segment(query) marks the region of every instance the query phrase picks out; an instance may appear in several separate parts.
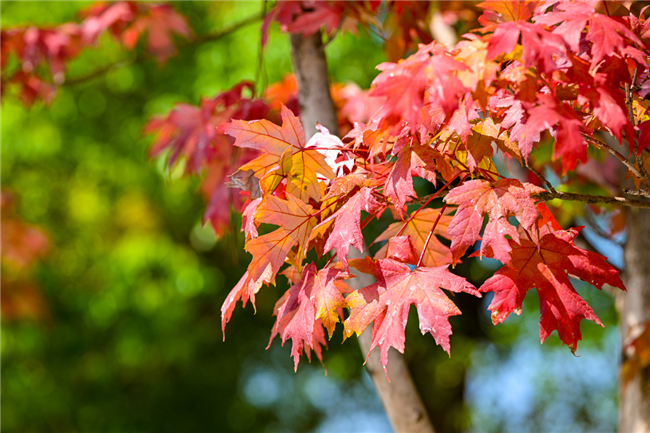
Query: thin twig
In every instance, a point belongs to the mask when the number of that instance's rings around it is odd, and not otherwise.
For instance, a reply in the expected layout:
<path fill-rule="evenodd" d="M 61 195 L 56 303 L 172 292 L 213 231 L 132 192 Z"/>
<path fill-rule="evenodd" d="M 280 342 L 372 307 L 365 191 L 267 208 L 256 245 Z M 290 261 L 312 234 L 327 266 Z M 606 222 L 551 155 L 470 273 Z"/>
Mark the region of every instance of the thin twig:
<path fill-rule="evenodd" d="M 638 170 L 636 166 L 621 154 L 617 151 L 604 142 L 590 136 L 583 134 L 584 138 L 585 138 L 592 144 L 599 148 L 608 152 L 613 155 L 618 159 L 639 179 L 643 179 L 642 173 Z"/>
<path fill-rule="evenodd" d="M 441 218 L 447 206 L 446 202 L 440 210 L 437 218 L 429 233 L 424 245 L 418 261 L 416 267 L 420 267 L 423 261 L 424 256 L 426 252 L 426 250 L 435 230 L 437 225 Z"/>
<path fill-rule="evenodd" d="M 101 67 L 94 71 L 82 76 L 69 79 L 60 85 L 62 86 L 74 86 L 86 82 L 103 75 L 115 68 L 119 68 L 143 62 L 152 56 L 144 54 L 140 54 L 128 59 L 123 59 L 118 61 Z M 260 14 L 255 14 L 239 22 L 215 32 L 204 35 L 183 43 L 178 44 L 177 49 L 183 49 L 219 39 L 228 35 L 246 26 L 259 21 L 263 18 Z"/>
<path fill-rule="evenodd" d="M 429 194 L 422 197 L 416 198 L 412 197 L 409 203 L 418 204 L 424 204 L 429 202 L 432 198 L 433 197 L 441 198 L 445 197 L 448 193 L 450 191 L 441 191 L 443 192 Z"/>
<path fill-rule="evenodd" d="M 427 198 L 421 206 L 414 212 L 411 215 L 406 221 L 396 236 L 400 236 L 412 219 L 431 201 L 436 197 L 440 198 L 446 195 L 448 191 L 444 190 L 462 173 L 459 172 L 448 182 L 435 193 L 422 198 L 420 200 Z M 466 176 L 459 182 L 462 183 L 466 177 Z M 420 203 L 415 200 L 411 202 L 415 203 Z"/>
<path fill-rule="evenodd" d="M 558 199 L 570 201 L 578 201 L 591 204 L 603 203 L 621 206 L 644 208 L 650 208 L 650 201 L 638 200 L 621 197 L 612 197 L 581 194 L 556 191 L 556 193 L 548 192 L 543 192 L 532 196 L 532 198 L 542 201 L 546 201 L 554 199 Z"/>
<path fill-rule="evenodd" d="M 550 192 L 555 193 L 557 192 L 551 183 L 539 172 L 533 167 L 531 166 L 527 163 L 526 162 L 523 166 L 533 172 L 548 188 Z"/>

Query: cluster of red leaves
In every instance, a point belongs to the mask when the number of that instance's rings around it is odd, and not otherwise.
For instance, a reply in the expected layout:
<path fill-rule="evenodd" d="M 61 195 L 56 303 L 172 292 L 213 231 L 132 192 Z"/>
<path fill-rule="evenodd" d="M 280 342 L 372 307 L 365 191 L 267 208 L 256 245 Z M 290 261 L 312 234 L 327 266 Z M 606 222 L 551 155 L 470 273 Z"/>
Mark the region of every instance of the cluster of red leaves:
<path fill-rule="evenodd" d="M 23 319 L 42 320 L 49 316 L 47 304 L 37 286 L 29 277 L 29 269 L 47 254 L 49 247 L 48 239 L 41 230 L 26 223 L 15 215 L 15 198 L 13 194 L 7 191 L 2 191 L 0 198 L 0 209 L 2 213 L 0 224 L 1 241 L 0 246 L 0 263 L 2 267 L 2 277 L 1 306 L 3 320 L 19 320 Z"/>
<path fill-rule="evenodd" d="M 162 4 L 126 1 L 113 3 L 97 3 L 81 12 L 82 21 L 78 23 L 69 23 L 49 28 L 27 27 L 2 30 L 0 37 L 1 43 L 2 88 L 9 84 L 19 86 L 19 96 L 26 105 L 31 105 L 37 100 L 50 102 L 56 91 L 56 86 L 64 83 L 66 63 L 74 58 L 85 48 L 96 45 L 97 40 L 101 34 L 107 31 L 128 50 L 133 50 L 146 33 L 146 51 L 155 57 L 159 62 L 163 62 L 176 51 L 172 38 L 172 33 L 189 39 L 193 35 L 184 18 L 168 5 Z M 17 65 L 11 63 L 12 55 L 17 59 Z"/>
<path fill-rule="evenodd" d="M 322 29 L 330 36 L 337 30 L 356 32 L 358 25 L 370 28 L 385 40 L 384 48 L 390 60 L 400 59 L 410 50 L 417 48 L 417 42 L 428 43 L 434 41 L 427 20 L 422 18 L 429 16 L 434 8 L 435 1 L 391 1 L 383 2 L 385 8 L 381 10 L 382 1 L 373 0 L 349 1 L 322 1 L 310 0 L 292 1 L 279 1 L 267 14 L 262 25 L 262 42 L 264 46 L 268 38 L 268 29 L 272 21 L 278 21 L 282 31 L 309 36 Z"/>
<path fill-rule="evenodd" d="M 204 178 L 200 189 L 208 204 L 203 221 L 210 221 L 217 235 L 222 235 L 230 226 L 230 209 L 241 212 L 247 195 L 251 200 L 257 200 L 261 192 L 253 174 L 259 167 L 254 163 L 250 163 L 264 147 L 258 144 L 233 147 L 234 139 L 217 128 L 233 119 L 241 120 L 245 126 L 246 121 L 264 118 L 277 123 L 289 110 L 295 115 L 299 115 L 298 92 L 295 76 L 288 75 L 280 82 L 269 86 L 262 98 L 245 97 L 245 93 L 254 94 L 253 82 L 242 82 L 213 98 L 204 98 L 198 106 L 180 103 L 166 116 L 152 118 L 144 128 L 145 133 L 154 134 L 154 139 L 149 153 L 153 158 L 167 152 L 167 163 L 170 168 L 182 160 L 185 165 L 186 172 L 200 175 Z M 368 121 L 370 112 L 380 104 L 380 100 L 369 96 L 355 85 L 332 84 L 331 89 L 336 102 L 339 122 L 342 131 L 350 131 L 354 122 Z M 274 154 L 275 162 L 282 157 L 285 147 L 265 149 Z M 235 186 L 247 191 L 245 196 L 228 186 Z M 270 123 L 263 126 L 273 129 L 275 125 Z M 244 221 L 250 221 L 244 213 Z M 266 162 L 272 163 L 268 157 Z M 285 161 L 285 166 L 291 162 Z"/>
<path fill-rule="evenodd" d="M 380 98 L 381 106 L 365 123 L 357 122 L 342 141 L 323 130 L 308 141 L 296 116 L 283 107 L 281 126 L 265 120 L 250 122 L 234 121 L 218 128 L 235 138 L 235 146 L 256 149 L 261 155 L 241 167 L 251 199 L 245 209 L 246 250 L 252 255 L 251 265 L 222 307 L 222 325 L 230 320 L 236 301 L 252 302 L 263 284 L 274 284 L 277 273 L 284 273 L 294 284 L 276 305 L 277 322 L 272 334 L 291 341 L 296 366 L 301 353 L 315 350 L 318 357 L 325 342 L 322 325 L 331 333 L 337 321 L 344 322 L 344 335 L 359 334 L 372 323 L 372 348 L 380 346 L 384 367 L 389 347 L 404 351 L 404 333 L 410 304 L 417 308 L 421 331 L 431 333 L 438 344 L 449 352 L 450 317 L 461 313 L 441 289 L 472 294 L 495 293 L 490 308 L 495 325 L 513 312 L 519 314 L 526 292 L 536 288 L 540 301 L 542 342 L 556 329 L 562 342 L 576 351 L 582 318 L 602 324 L 575 290 L 569 277 L 585 280 L 600 289 L 605 284 L 625 290 L 616 270 L 600 255 L 583 250 L 573 243 L 581 228 L 562 229 L 546 206 L 534 199 L 544 188 L 501 175 L 492 158 L 500 152 L 525 166 L 535 163 L 537 150 L 553 137 L 553 166 L 560 177 L 587 162 L 587 149 L 596 131 L 608 131 L 632 150 L 635 135 L 645 132 L 649 104 L 643 98 L 648 79 L 649 23 L 619 6 L 616 17 L 595 9 L 593 2 L 545 1 L 493 1 L 482 3 L 481 29 L 465 36 L 451 51 L 435 42 L 420 46 L 416 53 L 396 63 L 383 63 L 369 95 Z M 504 265 L 478 289 L 449 271 L 479 239 L 482 244 L 473 255 L 498 259 Z M 398 221 L 390 226 L 375 242 L 386 242 L 374 258 L 347 260 L 350 245 L 363 251 L 362 227 L 388 209 Z M 375 277 L 378 283 L 353 292 L 343 282 L 350 277 L 349 266 Z M 425 200 L 414 190 L 413 177 L 426 179 L 439 189 Z M 313 248 L 319 257 L 336 250 L 324 266 L 305 262 L 306 252 Z M 262 223 L 277 226 L 276 230 L 259 236 L 256 228 Z M 424 207 L 444 194 L 443 208 Z M 416 202 L 424 204 L 412 212 L 407 205 Z M 436 238 L 446 238 L 452 245 L 448 248 Z M 632 98 L 626 100 L 625 88 L 631 89 Z M 627 104 L 632 104 L 632 117 L 628 117 Z"/>
<path fill-rule="evenodd" d="M 201 190 L 208 204 L 203 221 L 210 221 L 216 233 L 220 235 L 230 226 L 230 207 L 241 213 L 243 201 L 238 193 L 227 187 L 227 176 L 239 167 L 256 156 L 257 152 L 246 149 L 240 150 L 232 147 L 232 138 L 217 131 L 216 127 L 232 119 L 259 119 L 271 114 L 268 105 L 261 100 L 244 96 L 245 92 L 253 93 L 254 85 L 250 82 L 243 82 L 213 98 L 203 98 L 199 106 L 180 103 L 166 116 L 152 118 L 143 129 L 145 133 L 154 134 L 154 140 L 150 149 L 150 156 L 155 157 L 164 152 L 168 152 L 167 164 L 171 168 L 182 158 L 185 163 L 187 173 L 204 174 Z"/>

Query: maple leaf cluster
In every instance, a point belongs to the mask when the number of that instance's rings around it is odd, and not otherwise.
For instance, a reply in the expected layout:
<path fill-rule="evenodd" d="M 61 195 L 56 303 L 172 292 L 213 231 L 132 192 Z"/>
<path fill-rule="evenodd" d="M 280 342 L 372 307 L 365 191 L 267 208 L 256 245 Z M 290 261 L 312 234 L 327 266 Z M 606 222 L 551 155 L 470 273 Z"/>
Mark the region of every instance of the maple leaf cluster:
<path fill-rule="evenodd" d="M 230 207 L 242 212 L 245 249 L 253 256 L 247 271 L 228 296 L 222 308 L 222 327 L 230 320 L 237 302 L 254 304 L 256 293 L 282 274 L 293 284 L 275 305 L 276 323 L 271 334 L 291 343 L 296 368 L 301 355 L 322 357 L 322 349 L 340 321 L 346 338 L 372 325 L 372 349 L 379 346 L 384 367 L 391 347 L 403 352 L 409 307 L 415 304 L 422 333 L 430 333 L 442 348 L 450 352 L 450 317 L 461 313 L 444 291 L 473 295 L 494 292 L 489 308 L 495 325 L 512 313 L 520 313 L 525 294 L 534 287 L 540 298 L 540 336 L 543 341 L 556 329 L 562 342 L 576 351 L 582 318 L 601 324 L 594 312 L 576 292 L 570 278 L 578 278 L 600 289 L 606 284 L 625 290 L 617 272 L 603 257 L 575 246 L 580 227 L 563 230 L 539 195 L 556 190 L 540 173 L 550 174 L 568 190 L 596 189 L 612 193 L 617 162 L 624 162 L 637 185 L 650 186 L 645 164 L 650 143 L 650 21 L 618 4 L 583 1 L 548 0 L 544 1 L 487 1 L 481 4 L 480 27 L 449 48 L 434 41 L 426 18 L 433 13 L 430 2 L 326 1 L 278 1 L 262 22 L 263 44 L 271 21 L 277 21 L 284 31 L 309 35 L 323 30 L 329 35 L 361 26 L 382 36 L 389 61 L 382 64 L 369 92 L 348 84 L 331 86 L 343 138 L 336 137 L 320 126 L 314 137 L 306 137 L 298 116 L 297 84 L 292 76 L 269 88 L 261 98 L 254 98 L 254 84 L 245 82 L 197 105 L 179 104 L 168 115 L 150 120 L 144 131 L 155 135 L 151 155 L 167 154 L 170 167 L 184 160 L 186 172 L 203 176 L 201 188 L 208 204 L 205 216 L 219 234 L 229 226 Z M 129 50 L 147 34 L 147 51 L 162 62 L 175 51 L 171 35 L 192 36 L 183 18 L 167 5 L 125 2 L 92 6 L 82 14 L 84 21 L 47 29 L 30 28 L 2 30 L 2 84 L 17 83 L 24 103 L 50 99 L 65 75 L 65 63 L 107 31 Z M 504 265 L 478 289 L 451 271 L 472 250 L 471 255 L 496 259 Z M 373 257 L 348 259 L 350 246 L 364 252 L 363 227 L 388 211 L 395 222 L 369 244 L 380 247 Z M 622 231 L 622 213 L 592 205 L 589 212 L 612 221 L 610 232 Z M 356 291 L 349 288 L 350 267 L 376 278 L 376 283 Z M 423 196 L 417 192 L 414 177 L 437 192 Z M 603 132 L 620 142 L 619 151 L 602 141 Z M 510 176 L 509 165 L 521 165 L 526 177 Z M 277 227 L 270 231 L 257 231 L 261 224 Z"/>
<path fill-rule="evenodd" d="M 369 30 L 383 39 L 385 53 L 390 60 L 398 60 L 411 50 L 417 49 L 418 42 L 429 43 L 434 40 L 428 19 L 422 17 L 430 17 L 434 10 L 443 11 L 449 23 L 457 22 L 461 17 L 468 23 L 475 21 L 474 6 L 469 2 L 448 1 L 440 2 L 409 0 L 389 1 L 367 0 L 344 1 L 320 0 L 289 0 L 277 2 L 266 15 L 261 26 L 262 38 L 262 46 L 266 45 L 268 38 L 268 30 L 272 22 L 276 20 L 283 32 L 310 36 L 322 30 L 330 37 L 338 31 L 342 32 L 349 31 L 355 33 L 359 27 Z"/>
<path fill-rule="evenodd" d="M 144 128 L 145 133 L 155 135 L 150 150 L 150 157 L 156 157 L 165 154 L 170 168 L 180 163 L 184 164 L 185 172 L 202 176 L 200 190 L 207 203 L 203 222 L 210 222 L 217 236 L 221 235 L 231 227 L 230 215 L 231 209 L 241 214 L 246 199 L 257 200 L 261 195 L 259 179 L 267 163 L 270 167 L 283 157 L 286 147 L 266 148 L 274 156 L 267 156 L 263 162 L 253 161 L 265 147 L 253 139 L 250 145 L 233 146 L 235 140 L 217 127 L 236 119 L 243 122 L 264 118 L 270 121 L 251 134 L 268 133 L 264 128 L 279 129 L 273 122 L 279 122 L 288 111 L 299 116 L 298 91 L 295 75 L 287 75 L 282 81 L 269 86 L 261 97 L 254 97 L 254 82 L 244 81 L 212 98 L 203 98 L 199 106 L 183 103 L 178 104 L 167 115 L 152 117 Z M 331 90 L 336 102 L 339 124 L 342 131 L 350 131 L 355 122 L 369 120 L 371 110 L 379 105 L 381 98 L 371 97 L 356 85 L 333 83 Z M 283 163 L 287 170 L 298 170 L 300 164 L 286 159 Z M 237 187 L 248 193 L 244 196 L 229 187 Z M 324 170 L 330 170 L 329 165 L 323 164 Z"/>
<path fill-rule="evenodd" d="M 188 39 L 193 35 L 185 19 L 167 4 L 147 3 L 127 1 L 112 3 L 97 3 L 80 12 L 81 23 L 69 22 L 56 27 L 42 28 L 33 26 L 2 30 L 0 37 L 1 43 L 0 47 L 3 93 L 6 85 L 17 85 L 19 98 L 27 105 L 32 105 L 37 99 L 50 103 L 56 92 L 56 87 L 65 81 L 66 63 L 79 55 L 82 50 L 96 45 L 101 34 L 108 32 L 128 50 L 133 50 L 146 34 L 146 51 L 155 57 L 159 62 L 163 62 L 176 51 L 172 38 L 173 33 Z"/>
<path fill-rule="evenodd" d="M 560 178 L 586 164 L 589 145 L 598 153 L 598 131 L 608 132 L 637 155 L 648 145 L 637 138 L 646 131 L 649 104 L 644 98 L 648 80 L 649 23 L 620 7 L 615 16 L 596 9 L 593 2 L 484 2 L 480 29 L 463 37 L 451 50 L 435 42 L 420 45 L 414 54 L 396 63 L 382 63 L 368 95 L 379 101 L 366 122 L 356 122 L 341 140 L 324 129 L 308 140 L 299 121 L 288 108 L 281 106 L 282 122 L 233 120 L 218 129 L 235 138 L 234 146 L 259 151 L 259 156 L 240 167 L 238 173 L 247 173 L 245 193 L 251 196 L 244 209 L 245 249 L 253 256 L 249 268 L 222 306 L 222 323 L 225 328 L 238 301 L 254 303 L 256 293 L 282 273 L 294 284 L 276 304 L 273 335 L 292 342 L 292 355 L 297 366 L 300 355 L 314 350 L 320 359 L 325 341 L 323 325 L 331 336 L 337 322 L 343 322 L 345 338 L 372 325 L 372 348 L 379 347 L 384 368 L 390 346 L 403 353 L 405 328 L 410 305 L 416 306 L 422 333 L 430 333 L 443 349 L 450 351 L 450 317 L 461 313 L 443 290 L 470 294 L 495 293 L 489 308 L 496 325 L 513 312 L 519 315 L 526 293 L 534 288 L 540 297 L 540 335 L 542 342 L 554 331 L 575 352 L 579 339 L 582 318 L 603 325 L 571 284 L 571 278 L 581 279 L 600 289 L 606 284 L 625 290 L 617 271 L 603 257 L 574 245 L 581 228 L 562 229 L 547 206 L 536 198 L 547 190 L 534 183 L 506 177 L 497 166 L 496 157 L 527 167 L 539 163 L 537 152 L 552 142 L 552 163 L 549 167 Z M 478 289 L 450 271 L 474 247 L 473 255 L 497 259 L 504 265 Z M 364 251 L 363 227 L 387 211 L 397 220 L 371 244 L 382 244 L 375 256 L 348 260 L 349 247 Z M 377 279 L 376 284 L 352 291 L 345 281 L 352 277 L 350 266 Z M 420 197 L 415 190 L 414 176 L 431 183 L 437 193 Z M 278 227 L 262 235 L 256 229 L 261 223 Z M 312 28 L 287 26 L 288 31 L 309 33 Z M 313 249 L 321 260 L 306 260 L 308 251 Z M 293 13 L 290 23 L 298 23 L 303 15 Z"/>

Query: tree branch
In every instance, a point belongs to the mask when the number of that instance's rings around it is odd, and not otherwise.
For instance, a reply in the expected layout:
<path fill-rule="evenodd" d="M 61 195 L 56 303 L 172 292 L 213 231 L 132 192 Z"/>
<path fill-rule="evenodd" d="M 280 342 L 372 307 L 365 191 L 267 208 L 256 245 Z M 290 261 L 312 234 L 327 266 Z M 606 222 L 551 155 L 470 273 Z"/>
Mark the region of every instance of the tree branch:
<path fill-rule="evenodd" d="M 151 56 L 143 53 L 127 59 L 123 59 L 101 67 L 83 76 L 75 77 L 65 81 L 60 85 L 63 87 L 74 86 L 86 82 L 103 75 L 116 68 L 124 67 L 142 62 L 151 58 Z M 259 13 L 246 18 L 239 22 L 215 32 L 203 35 L 186 42 L 180 43 L 176 48 L 183 49 L 219 39 L 233 33 L 242 28 L 259 21 L 263 18 Z"/>
<path fill-rule="evenodd" d="M 584 134 L 582 136 L 592 144 L 599 148 L 608 152 L 614 156 L 622 162 L 638 179 L 642 179 L 642 175 L 636 167 L 621 154 L 616 150 L 611 147 L 606 143 L 602 141 Z"/>
<path fill-rule="evenodd" d="M 557 191 L 555 193 L 547 192 L 539 193 L 531 197 L 542 201 L 546 201 L 554 199 L 558 199 L 572 201 L 578 201 L 591 204 L 595 204 L 602 203 L 622 206 L 644 208 L 650 208 L 650 201 L 637 200 L 620 197 L 616 197 L 598 196 Z"/>

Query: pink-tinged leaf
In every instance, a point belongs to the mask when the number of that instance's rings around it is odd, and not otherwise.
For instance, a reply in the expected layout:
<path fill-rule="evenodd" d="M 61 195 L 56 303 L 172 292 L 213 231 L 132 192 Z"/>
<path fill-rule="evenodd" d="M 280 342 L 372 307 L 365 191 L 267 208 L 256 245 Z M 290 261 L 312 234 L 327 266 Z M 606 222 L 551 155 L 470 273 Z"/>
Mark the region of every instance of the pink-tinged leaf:
<path fill-rule="evenodd" d="M 398 63 L 382 63 L 377 68 L 382 71 L 373 82 L 373 89 L 369 95 L 374 96 L 386 97 L 386 101 L 377 114 L 383 126 L 401 129 L 402 123 L 406 120 L 410 129 L 414 132 L 421 115 L 421 110 L 425 103 L 425 91 L 427 96 L 427 100 L 433 108 L 441 109 L 446 116 L 451 116 L 458 107 L 461 98 L 468 90 L 457 77 L 456 72 L 469 69 L 466 65 L 446 55 L 444 46 L 433 44 L 421 45 L 417 53 Z"/>
<path fill-rule="evenodd" d="M 510 229 L 506 229 L 508 216 L 512 215 L 516 216 L 522 226 L 528 230 L 534 226 L 539 216 L 539 212 L 531 196 L 546 190 L 528 183 L 523 184 L 519 181 L 514 179 L 501 179 L 492 184 L 484 180 L 472 180 L 452 189 L 444 199 L 447 203 L 454 204 L 459 206 L 453 219 L 449 225 L 448 233 L 452 241 L 451 250 L 453 257 L 453 264 L 458 263 L 468 248 L 473 245 L 479 239 L 484 215 L 489 214 L 489 222 L 494 225 L 484 233 L 484 244 L 481 249 L 481 256 L 486 252 L 485 248 L 491 245 L 503 245 L 503 241 L 499 238 L 513 233 Z M 491 240 L 490 235 L 497 238 Z"/>
<path fill-rule="evenodd" d="M 587 142 L 581 133 L 588 131 L 584 125 L 577 116 L 574 110 L 567 104 L 548 94 L 538 94 L 540 105 L 529 110 L 530 117 L 526 123 L 527 134 L 544 131 L 553 128 L 555 132 L 555 141 L 553 153 L 553 159 L 561 158 L 564 173 L 575 168 L 579 160 L 583 163 L 587 161 Z"/>
<path fill-rule="evenodd" d="M 400 237 L 408 236 L 415 249 L 417 258 L 422 254 L 426 240 L 437 220 L 436 228 L 433 235 L 430 239 L 423 257 L 422 265 L 428 267 L 435 267 L 450 264 L 452 261 L 452 256 L 448 247 L 441 242 L 436 235 L 440 236 L 444 238 L 448 238 L 447 230 L 449 225 L 453 218 L 446 214 L 440 216 L 440 209 L 425 208 L 418 212 L 409 222 Z M 393 240 L 403 227 L 404 222 L 397 222 L 390 225 L 373 243 L 389 240 Z M 390 258 L 390 253 L 388 250 L 389 244 L 385 244 L 375 255 L 375 259 Z"/>
<path fill-rule="evenodd" d="M 586 40 L 592 42 L 591 51 L 592 56 L 591 63 L 594 68 L 606 57 L 615 53 L 623 55 L 626 44 L 625 39 L 635 42 L 642 46 L 644 45 L 631 30 L 618 21 L 610 17 L 596 13 L 593 5 L 585 2 L 561 2 L 556 6 L 556 10 L 545 14 L 537 15 L 534 19 L 535 23 L 551 26 L 561 24 L 552 30 L 554 34 L 562 36 L 576 54 L 580 51 L 580 40 L 583 30 L 588 26 Z"/>
<path fill-rule="evenodd" d="M 94 44 L 101 33 L 106 30 L 110 30 L 114 37 L 123 32 L 127 25 L 131 23 L 137 14 L 137 7 L 134 3 L 122 1 L 111 4 L 94 4 L 89 8 L 83 11 L 82 14 L 85 18 L 81 26 L 82 41 L 87 44 Z"/>
<path fill-rule="evenodd" d="M 236 305 L 236 302 L 241 299 L 244 308 L 249 300 L 255 309 L 255 295 L 259 290 L 263 283 L 269 283 L 271 280 L 271 269 L 270 264 L 262 275 L 256 279 L 251 279 L 247 270 L 236 286 L 231 291 L 226 298 L 221 308 L 223 338 L 225 341 L 225 325 L 229 322 Z"/>
<path fill-rule="evenodd" d="M 446 266 L 434 268 L 421 267 L 411 271 L 408 265 L 391 259 L 374 260 L 367 258 L 351 260 L 349 264 L 364 273 L 371 274 L 377 278 L 377 283 L 354 292 L 346 298 L 351 314 L 345 322 L 345 337 L 354 333 L 361 334 L 365 328 L 374 321 L 372 340 L 370 351 L 379 346 L 381 351 L 381 361 L 385 371 L 390 346 L 404 353 L 405 331 L 410 305 L 416 305 L 422 334 L 429 332 L 445 351 L 450 352 L 449 338 L 452 333 L 448 318 L 460 314 L 460 310 L 447 297 L 441 289 L 480 296 L 479 292 L 463 278 L 455 275 L 448 271 Z"/>
<path fill-rule="evenodd" d="M 467 143 L 467 138 L 472 134 L 472 125 L 468 120 L 473 120 L 469 112 L 474 109 L 474 102 L 469 94 L 450 118 L 449 125 L 450 131 L 456 132 L 461 139 L 463 143 Z"/>
<path fill-rule="evenodd" d="M 320 328 L 321 332 L 324 325 L 331 337 L 336 324 L 340 321 L 339 310 L 347 304 L 341 294 L 349 292 L 349 288 L 342 280 L 351 277 L 348 272 L 335 268 L 327 268 L 319 271 L 312 262 L 303 269 L 300 281 L 293 285 L 275 305 L 274 313 L 277 317 L 269 344 L 278 333 L 281 337 L 283 346 L 288 339 L 292 339 L 292 353 L 296 370 L 303 350 L 317 349 L 318 343 L 314 338 Z"/>
<path fill-rule="evenodd" d="M 322 233 L 329 227 L 333 225 L 332 231 L 325 244 L 324 253 L 336 248 L 338 260 L 347 268 L 347 257 L 350 246 L 354 246 L 358 251 L 364 251 L 363 238 L 360 226 L 360 216 L 362 210 L 370 213 L 374 212 L 380 207 L 380 203 L 373 198 L 371 188 L 363 187 L 354 195 L 335 213 L 319 224 L 314 230 L 313 238 L 316 234 Z"/>
<path fill-rule="evenodd" d="M 259 237 L 258 236 L 257 226 L 255 222 L 254 216 L 256 212 L 258 207 L 262 200 L 262 198 L 258 198 L 251 201 L 244 207 L 242 214 L 242 225 L 241 229 L 245 234 L 247 240 Z"/>
<path fill-rule="evenodd" d="M 503 263 L 507 263 L 510 259 L 510 254 L 511 248 L 507 236 L 516 242 L 519 242 L 519 236 L 516 228 L 509 223 L 507 218 L 503 217 L 489 220 L 485 228 L 479 253 L 481 257 L 485 256 L 499 260 Z"/>
<path fill-rule="evenodd" d="M 384 188 L 384 194 L 391 199 L 397 210 L 403 218 L 409 197 L 417 197 L 413 188 L 413 184 L 411 172 L 411 148 L 408 146 L 404 146 L 397 156 L 397 159 L 389 175 Z"/>
<path fill-rule="evenodd" d="M 419 257 L 412 242 L 407 234 L 402 236 L 391 237 L 386 244 L 385 253 L 385 257 L 409 264 L 416 265 Z"/>
<path fill-rule="evenodd" d="M 300 33 L 305 36 L 309 36 L 315 33 L 323 27 L 326 33 L 331 34 L 339 25 L 343 11 L 341 5 L 335 2 L 331 3 L 319 1 L 310 1 L 309 4 L 311 10 L 300 14 L 290 23 L 286 27 L 286 31 L 293 33 Z"/>
<path fill-rule="evenodd" d="M 501 128 L 506 129 L 510 129 L 510 133 L 509 137 L 511 141 L 517 142 L 520 151 L 525 161 L 527 161 L 535 143 L 539 142 L 540 138 L 540 131 L 526 131 L 526 125 L 527 115 L 522 106 L 521 102 L 513 98 L 508 98 L 503 100 L 499 101 L 498 107 L 509 107 L 501 124 Z"/>
<path fill-rule="evenodd" d="M 517 44 L 520 35 L 520 31 L 516 23 L 512 22 L 506 23 L 498 26 L 492 35 L 489 41 L 487 55 L 486 59 L 489 61 L 494 59 L 500 55 L 506 53 L 511 53 Z"/>
<path fill-rule="evenodd" d="M 559 231 L 544 235 L 538 244 L 525 239 L 520 239 L 520 244 L 510 241 L 512 249 L 510 263 L 499 270 L 481 286 L 480 291 L 486 293 L 491 291 L 495 294 L 489 309 L 492 313 L 492 319 L 495 324 L 501 323 L 511 312 L 520 313 L 523 300 L 528 290 L 535 288 L 539 294 L 541 315 L 540 328 L 540 336 L 542 342 L 556 329 L 561 340 L 575 352 L 578 342 L 581 338 L 580 323 L 581 319 L 587 319 L 603 326 L 593 311 L 575 290 L 570 280 L 569 275 L 590 283 L 600 289 L 606 284 L 625 290 L 617 270 L 607 263 L 605 257 L 576 247 L 573 242 L 579 231 L 575 228 L 567 232 Z"/>
<path fill-rule="evenodd" d="M 521 34 L 521 45 L 523 49 L 523 58 L 525 67 L 535 67 L 546 74 L 558 69 L 558 62 L 564 57 L 565 43 L 562 38 L 547 31 L 540 25 L 517 21 L 499 24 L 488 44 L 487 61 L 492 60 L 502 54 L 513 52 L 518 40 Z"/>
<path fill-rule="evenodd" d="M 411 170 L 418 176 L 429 181 L 435 186 L 437 178 L 436 173 L 436 169 L 440 169 L 440 171 L 444 171 L 447 164 L 444 162 L 444 158 L 441 153 L 429 146 L 420 146 L 416 145 L 412 148 L 411 155 Z M 438 160 L 442 162 L 442 164 L 438 164 Z"/>

